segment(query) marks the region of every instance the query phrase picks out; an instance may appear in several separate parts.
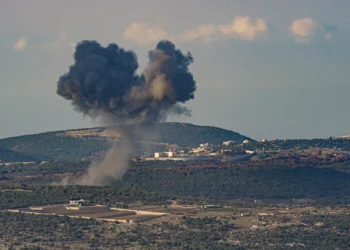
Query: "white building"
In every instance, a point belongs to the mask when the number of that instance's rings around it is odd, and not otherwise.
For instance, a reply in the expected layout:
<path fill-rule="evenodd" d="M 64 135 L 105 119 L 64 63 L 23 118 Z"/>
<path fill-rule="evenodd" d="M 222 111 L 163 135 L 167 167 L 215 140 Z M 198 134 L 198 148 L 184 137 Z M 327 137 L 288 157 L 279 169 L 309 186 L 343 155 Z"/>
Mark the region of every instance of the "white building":
<path fill-rule="evenodd" d="M 159 158 L 168 156 L 167 153 L 161 152 L 157 152 L 155 153 L 154 154 L 154 158 Z"/>
<path fill-rule="evenodd" d="M 228 141 L 224 141 L 223 144 L 224 146 L 228 146 L 234 143 L 234 141 L 230 140 Z"/>
<path fill-rule="evenodd" d="M 196 153 L 203 152 L 206 150 L 204 148 L 200 147 L 198 148 L 191 148 L 193 149 L 189 152 L 192 153 Z"/>
<path fill-rule="evenodd" d="M 169 157 L 173 157 L 177 154 L 174 152 L 169 151 L 168 153 L 167 151 L 167 156 Z"/>
<path fill-rule="evenodd" d="M 202 148 L 204 148 L 209 147 L 209 143 L 205 143 L 198 145 Z"/>
<path fill-rule="evenodd" d="M 177 154 L 174 152 L 168 151 L 170 152 L 158 152 L 154 153 L 154 158 L 158 158 L 169 157 L 173 157 Z"/>
<path fill-rule="evenodd" d="M 246 144 L 250 142 L 249 140 L 245 140 L 244 139 L 243 144 Z"/>

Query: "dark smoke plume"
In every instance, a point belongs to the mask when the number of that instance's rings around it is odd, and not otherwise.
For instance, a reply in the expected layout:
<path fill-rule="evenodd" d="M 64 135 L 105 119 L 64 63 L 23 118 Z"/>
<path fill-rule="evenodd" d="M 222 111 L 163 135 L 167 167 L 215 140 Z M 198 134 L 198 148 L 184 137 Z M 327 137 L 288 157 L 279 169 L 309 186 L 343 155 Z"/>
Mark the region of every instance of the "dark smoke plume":
<path fill-rule="evenodd" d="M 131 51 L 127 51 L 112 43 L 103 48 L 97 41 L 83 41 L 77 45 L 74 55 L 75 63 L 70 67 L 69 72 L 60 77 L 57 87 L 57 93 L 66 99 L 71 100 L 76 110 L 92 117 L 98 117 L 102 112 L 115 118 L 116 123 L 147 123 L 165 119 L 168 111 L 188 115 L 189 111 L 182 107 L 177 107 L 177 103 L 183 103 L 194 98 L 194 93 L 196 86 L 194 79 L 188 68 L 193 61 L 190 53 L 185 55 L 169 41 L 160 41 L 154 50 L 148 51 L 149 62 L 141 75 L 136 74 L 138 64 L 136 55 Z"/>
<path fill-rule="evenodd" d="M 165 120 L 168 113 L 180 114 L 190 116 L 190 111 L 186 107 L 179 105 L 193 98 L 197 86 L 192 74 L 189 71 L 189 66 L 193 61 L 191 53 L 183 54 L 171 41 L 160 41 L 155 48 L 148 53 L 149 61 L 141 75 L 135 74 L 138 67 L 137 57 L 134 52 L 125 50 L 113 43 L 104 48 L 97 41 L 82 41 L 77 45 L 74 55 L 75 63 L 70 67 L 68 72 L 60 77 L 57 86 L 57 94 L 72 102 L 75 110 L 89 116 L 118 124 L 151 124 L 157 121 Z M 129 157 L 133 148 L 131 135 L 124 131 L 124 139 L 107 153 L 103 162 L 92 164 L 86 174 L 78 180 L 64 180 L 61 184 L 104 185 L 109 178 L 119 178 L 126 170 Z"/>

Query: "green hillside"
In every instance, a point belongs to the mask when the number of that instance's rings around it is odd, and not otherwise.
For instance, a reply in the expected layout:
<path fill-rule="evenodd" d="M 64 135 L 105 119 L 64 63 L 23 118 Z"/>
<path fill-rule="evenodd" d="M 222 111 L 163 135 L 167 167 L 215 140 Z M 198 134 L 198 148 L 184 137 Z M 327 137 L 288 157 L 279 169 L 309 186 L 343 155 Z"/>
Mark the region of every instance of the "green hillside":
<path fill-rule="evenodd" d="M 241 144 L 243 140 L 247 139 L 251 140 L 251 139 L 240 134 L 232 131 L 210 126 L 199 126 L 191 124 L 185 123 L 160 123 L 155 126 L 155 128 L 159 137 L 159 141 L 167 142 L 171 144 L 176 144 L 181 146 L 192 147 L 198 146 L 198 144 L 207 142 L 211 144 L 222 144 L 223 141 L 228 140 L 232 140 L 237 142 Z M 157 136 L 155 136 L 156 141 Z"/>
<path fill-rule="evenodd" d="M 16 152 L 25 153 L 25 154 L 36 158 L 40 160 L 81 159 L 82 157 L 87 156 L 94 152 L 99 150 L 103 150 L 107 148 L 107 141 L 98 140 L 88 140 L 66 137 L 57 136 L 58 133 L 63 131 L 58 131 L 56 132 L 52 132 L 8 138 L 0 140 L 0 148 L 8 149 Z M 0 159 L 3 157 L 0 155 Z M 13 161 L 19 161 L 14 159 Z"/>
<path fill-rule="evenodd" d="M 0 163 L 3 162 L 27 162 L 36 161 L 39 160 L 35 157 L 21 153 L 6 149 L 2 148 L 0 148 Z"/>
<path fill-rule="evenodd" d="M 103 137 L 98 135 L 86 136 L 75 136 L 74 132 L 91 131 L 103 132 L 105 128 L 85 129 L 58 131 L 0 139 L 0 148 L 11 151 L 24 154 L 39 160 L 67 160 L 72 159 L 77 160 L 85 157 L 89 157 L 104 151 L 109 148 L 110 144 L 107 137 Z M 139 135 L 139 131 L 135 130 L 135 126 L 130 126 L 126 128 L 116 127 L 116 131 L 126 129 L 135 132 L 135 139 L 139 148 L 147 148 L 147 150 L 160 149 L 164 148 L 166 144 L 174 144 L 185 147 L 191 147 L 198 146 L 199 143 L 205 143 L 220 144 L 225 140 L 233 140 L 240 143 L 244 140 L 248 138 L 232 131 L 227 130 L 215 127 L 200 126 L 182 123 L 160 123 L 151 127 L 143 128 L 142 136 Z M 21 161 L 21 157 L 6 158 L 4 153 L 0 153 L 0 160 L 5 161 Z"/>
<path fill-rule="evenodd" d="M 151 127 L 144 126 L 142 129 L 143 131 L 142 135 L 140 139 L 148 141 L 163 143 L 174 144 L 184 147 L 197 147 L 200 143 L 221 144 L 226 140 L 232 140 L 238 143 L 242 143 L 246 139 L 252 140 L 251 139 L 238 133 L 228 130 L 216 127 L 210 126 L 200 126 L 186 123 L 167 122 L 169 123 L 160 123 L 156 124 Z M 129 131 L 132 133 L 137 134 L 137 126 L 128 126 Z"/>

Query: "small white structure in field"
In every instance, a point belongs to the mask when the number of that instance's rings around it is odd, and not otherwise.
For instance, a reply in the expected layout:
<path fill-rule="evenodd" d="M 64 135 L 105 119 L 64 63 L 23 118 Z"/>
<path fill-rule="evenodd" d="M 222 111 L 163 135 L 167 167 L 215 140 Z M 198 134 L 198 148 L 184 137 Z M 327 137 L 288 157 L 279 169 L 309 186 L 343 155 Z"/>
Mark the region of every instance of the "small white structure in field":
<path fill-rule="evenodd" d="M 199 148 L 204 148 L 209 147 L 209 143 L 205 143 L 198 145 L 201 147 Z"/>
<path fill-rule="evenodd" d="M 222 208 L 222 205 L 204 205 L 203 208 Z"/>
<path fill-rule="evenodd" d="M 88 205 L 89 202 L 83 199 L 78 199 L 80 200 L 70 200 L 69 203 L 70 205 L 83 206 Z"/>
<path fill-rule="evenodd" d="M 254 154 L 255 152 L 256 151 L 246 150 L 246 153 L 249 154 Z"/>
<path fill-rule="evenodd" d="M 259 216 L 274 216 L 274 214 L 272 213 L 258 213 Z"/>
<path fill-rule="evenodd" d="M 244 139 L 243 144 L 246 144 L 250 142 L 249 140 L 245 140 Z"/>
<path fill-rule="evenodd" d="M 42 211 L 43 209 L 43 207 L 35 207 L 31 206 L 29 207 L 31 210 L 38 211 Z"/>
<path fill-rule="evenodd" d="M 66 206 L 66 209 L 69 210 L 80 210 L 80 207 L 78 206 Z"/>
<path fill-rule="evenodd" d="M 241 217 L 245 217 L 250 216 L 250 213 L 241 213 L 240 215 Z"/>

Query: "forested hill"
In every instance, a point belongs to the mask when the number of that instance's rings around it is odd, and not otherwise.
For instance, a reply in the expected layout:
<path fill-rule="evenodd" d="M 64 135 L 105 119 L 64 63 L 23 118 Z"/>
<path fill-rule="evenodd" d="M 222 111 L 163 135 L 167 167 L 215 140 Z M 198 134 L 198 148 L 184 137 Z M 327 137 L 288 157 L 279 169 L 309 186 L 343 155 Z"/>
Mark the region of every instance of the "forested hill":
<path fill-rule="evenodd" d="M 200 126 L 187 123 L 177 123 L 174 122 L 170 123 L 158 123 L 154 128 L 156 132 L 153 139 L 154 141 L 165 142 L 171 144 L 175 144 L 187 147 L 194 147 L 201 143 L 222 144 L 223 141 L 228 140 L 232 140 L 238 143 L 242 143 L 246 139 L 251 140 L 251 139 L 238 133 L 228 130 L 216 127 L 210 126 Z"/>
<path fill-rule="evenodd" d="M 97 155 L 106 150 L 109 146 L 108 138 L 119 138 L 121 130 L 128 129 L 135 132 L 135 126 L 130 126 L 125 128 L 117 127 L 113 129 L 109 128 L 94 128 L 57 131 L 0 139 L 0 160 L 4 161 L 24 161 L 23 155 L 34 159 L 45 160 L 80 159 Z M 169 144 L 187 147 L 194 147 L 201 143 L 221 144 L 224 140 L 232 140 L 240 143 L 244 140 L 249 138 L 235 132 L 215 127 L 201 126 L 185 123 L 159 123 L 149 128 L 145 128 L 141 136 L 135 135 L 135 139 L 140 147 L 146 148 L 151 151 L 164 149 Z M 9 152 L 5 150 L 9 150 L 14 153 L 9 157 Z M 16 157 L 15 153 L 21 154 Z"/>
<path fill-rule="evenodd" d="M 29 162 L 36 161 L 39 160 L 35 157 L 11 150 L 0 148 L 0 163 L 3 162 Z"/>

